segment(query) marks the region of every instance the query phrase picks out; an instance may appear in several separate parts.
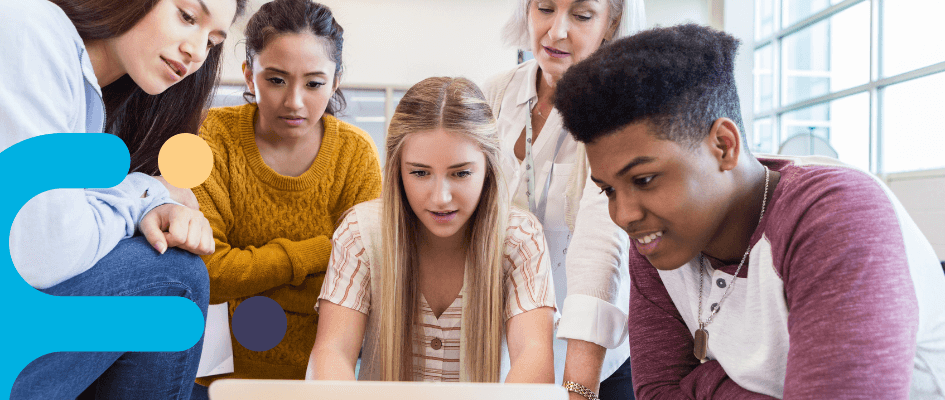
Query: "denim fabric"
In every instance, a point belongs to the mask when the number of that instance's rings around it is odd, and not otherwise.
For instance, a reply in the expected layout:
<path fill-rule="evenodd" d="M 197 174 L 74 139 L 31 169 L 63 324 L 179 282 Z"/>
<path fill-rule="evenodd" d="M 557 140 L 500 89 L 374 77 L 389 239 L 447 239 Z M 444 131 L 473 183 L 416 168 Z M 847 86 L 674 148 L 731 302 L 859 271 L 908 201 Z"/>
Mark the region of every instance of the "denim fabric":
<path fill-rule="evenodd" d="M 192 393 L 190 400 L 209 400 L 208 387 L 200 385 L 201 384 L 194 383 Z"/>
<path fill-rule="evenodd" d="M 48 354 L 33 361 L 19 375 L 13 385 L 10 399 L 74 399 L 91 386 L 95 385 L 96 399 L 135 399 L 188 400 L 190 396 L 197 370 L 203 341 L 202 337 L 190 350 L 178 352 L 65 352 Z M 209 300 L 209 279 L 205 264 L 198 256 L 175 248 L 169 249 L 162 255 L 158 254 L 142 236 L 121 240 L 114 249 L 89 270 L 43 291 L 48 294 L 66 296 L 182 296 L 194 301 L 206 317 Z"/>

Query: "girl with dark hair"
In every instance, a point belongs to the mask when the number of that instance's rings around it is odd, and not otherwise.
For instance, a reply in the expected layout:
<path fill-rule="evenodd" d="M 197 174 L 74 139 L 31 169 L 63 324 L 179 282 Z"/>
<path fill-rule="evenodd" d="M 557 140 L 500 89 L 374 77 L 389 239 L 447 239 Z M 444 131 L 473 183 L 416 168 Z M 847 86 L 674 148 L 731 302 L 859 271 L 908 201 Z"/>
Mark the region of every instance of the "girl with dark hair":
<path fill-rule="evenodd" d="M 157 154 L 167 137 L 194 130 L 217 77 L 221 44 L 231 23 L 243 8 L 246 0 L 142 0 L 117 2 L 104 0 L 24 0 L 0 2 L 0 53 L 5 54 L 0 73 L 6 79 L 0 95 L 0 151 L 28 138 L 57 132 L 109 132 L 123 139 L 130 151 L 132 172 L 120 185 L 109 189 L 56 189 L 36 196 L 19 211 L 10 233 L 11 256 L 20 275 L 32 286 L 51 295 L 105 296 L 109 295 L 180 296 L 193 300 L 205 314 L 208 300 L 206 271 L 197 255 L 214 252 L 208 221 L 197 210 L 180 205 L 193 195 L 148 175 L 157 173 Z M 187 351 L 162 353 L 56 353 L 40 357 L 25 368 L 14 383 L 11 398 L 74 398 L 91 386 L 98 398 L 187 399 L 196 373 L 202 342 Z M 131 238 L 139 230 L 145 237 Z"/>
<path fill-rule="evenodd" d="M 212 176 L 194 190 L 201 208 L 212 226 L 216 252 L 204 258 L 210 274 L 211 303 L 229 302 L 230 315 L 248 297 L 263 295 L 277 301 L 286 312 L 287 330 L 283 341 L 268 351 L 252 351 L 234 342 L 234 373 L 199 379 L 193 396 L 205 396 L 207 385 L 216 378 L 303 379 L 309 354 L 315 340 L 317 318 L 314 308 L 325 274 L 331 250 L 330 239 L 344 212 L 354 205 L 378 197 L 381 189 L 380 168 L 376 146 L 367 133 L 332 116 L 345 105 L 338 88 L 342 70 L 343 30 L 327 7 L 309 0 L 277 0 L 263 5 L 251 18 L 246 29 L 246 58 L 243 67 L 249 104 L 210 110 L 200 132 L 213 149 L 215 160 Z"/>

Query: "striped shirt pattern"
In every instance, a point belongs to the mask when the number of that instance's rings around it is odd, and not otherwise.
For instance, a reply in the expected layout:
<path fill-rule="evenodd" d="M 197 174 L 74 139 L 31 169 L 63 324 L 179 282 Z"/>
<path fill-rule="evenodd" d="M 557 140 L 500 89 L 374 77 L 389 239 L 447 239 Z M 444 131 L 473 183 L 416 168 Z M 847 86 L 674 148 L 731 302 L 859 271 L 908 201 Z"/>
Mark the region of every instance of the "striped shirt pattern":
<path fill-rule="evenodd" d="M 506 319 L 524 312 L 541 307 L 555 307 L 555 296 L 548 255 L 545 251 L 546 245 L 541 226 L 535 217 L 523 211 L 512 210 L 510 214 L 504 256 L 505 279 L 508 290 L 505 312 Z M 370 259 L 369 254 L 377 254 L 366 248 L 362 236 L 358 215 L 365 212 L 380 213 L 379 200 L 374 200 L 355 207 L 346 217 L 334 235 L 332 246 L 332 253 L 325 281 L 319 298 L 370 315 L 371 308 Z M 418 330 L 421 334 L 422 345 L 414 348 L 418 369 L 415 373 L 415 381 L 456 382 L 460 379 L 460 354 L 461 322 L 464 286 L 459 295 L 447 309 L 437 319 L 421 294 L 420 301 L 420 320 Z M 370 331 L 373 325 L 369 324 L 366 339 L 378 333 Z M 362 379 L 364 379 L 365 359 L 362 358 Z M 380 368 L 368 368 L 376 371 Z"/>

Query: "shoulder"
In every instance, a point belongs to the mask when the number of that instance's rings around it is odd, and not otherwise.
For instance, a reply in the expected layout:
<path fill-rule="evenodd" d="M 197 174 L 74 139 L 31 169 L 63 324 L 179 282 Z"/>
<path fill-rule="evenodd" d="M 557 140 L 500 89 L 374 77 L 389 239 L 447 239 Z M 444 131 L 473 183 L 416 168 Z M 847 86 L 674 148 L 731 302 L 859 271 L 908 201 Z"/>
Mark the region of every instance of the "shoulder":
<path fill-rule="evenodd" d="M 904 261 L 903 232 L 898 208 L 893 196 L 877 178 L 867 172 L 832 161 L 821 161 L 816 158 L 802 157 L 790 159 L 771 159 L 762 161 L 781 171 L 781 179 L 772 200 L 763 232 L 771 244 L 776 270 L 785 281 L 793 269 L 814 267 L 807 260 L 818 260 L 818 265 L 833 262 L 841 262 L 848 266 L 857 264 L 856 260 L 873 257 L 873 262 L 881 262 L 890 266 Z"/>
<path fill-rule="evenodd" d="M 380 222 L 383 204 L 381 199 L 375 199 L 357 204 L 348 210 L 332 237 L 335 246 L 344 246 L 356 253 L 360 253 L 363 249 L 368 252 L 366 258 L 373 259 L 381 257 L 379 251 L 382 245 L 382 232 Z"/>
<path fill-rule="evenodd" d="M 362 129 L 354 125 L 326 113 L 323 117 L 327 123 L 336 124 L 339 137 L 344 145 L 353 147 L 359 153 L 366 151 L 372 153 L 376 158 L 376 144 L 368 133 Z"/>
<path fill-rule="evenodd" d="M 525 75 L 527 75 L 528 69 L 532 67 L 535 62 L 534 60 L 530 60 L 493 76 L 486 80 L 483 87 L 483 92 L 487 100 L 491 103 L 495 103 L 498 96 L 502 93 L 503 89 L 507 91 L 517 85 L 512 83 L 517 83 L 522 80 Z"/>
<path fill-rule="evenodd" d="M 506 253 L 514 253 L 526 248 L 535 251 L 543 251 L 545 247 L 542 225 L 534 215 L 529 212 L 519 209 L 515 207 L 511 207 L 509 211 L 508 224 L 506 228 Z"/>
<path fill-rule="evenodd" d="M 210 109 L 200 128 L 200 135 L 212 145 L 224 146 L 229 142 L 234 142 L 238 140 L 239 134 L 242 128 L 241 123 L 245 120 L 252 121 L 252 116 L 256 108 L 255 104 L 247 104 L 239 106 L 223 107 Z M 251 122 L 249 126 L 251 129 Z"/>
<path fill-rule="evenodd" d="M 85 50 L 84 44 L 75 27 L 62 9 L 47 0 L 17 0 L 15 1 L 0 1 L 0 50 L 3 50 L 4 57 L 15 57 L 10 62 L 17 63 L 16 59 L 28 60 L 29 69 L 42 73 L 44 71 L 54 71 L 58 74 L 70 69 L 81 70 L 81 55 Z"/>
<path fill-rule="evenodd" d="M 785 220 L 828 220 L 832 222 L 838 222 L 853 215 L 861 216 L 887 214 L 892 216 L 895 212 L 893 202 L 883 185 L 878 179 L 869 173 L 835 161 L 824 160 L 818 157 L 796 157 L 788 159 L 763 159 L 766 163 L 773 162 L 773 167 L 781 171 L 781 179 L 772 200 L 771 214 L 776 215 Z"/>
<path fill-rule="evenodd" d="M 375 199 L 359 203 L 353 206 L 348 210 L 339 226 L 339 231 L 342 227 L 351 225 L 359 235 L 363 231 L 372 231 L 380 229 L 379 221 L 382 216 L 383 206 L 382 198 Z"/>
<path fill-rule="evenodd" d="M 81 39 L 74 26 L 63 10 L 48 0 L 19 0 L 0 2 L 0 31 L 5 33 L 2 39 L 8 39 L 27 36 L 33 38 L 45 39 L 51 42 L 72 42 Z"/>

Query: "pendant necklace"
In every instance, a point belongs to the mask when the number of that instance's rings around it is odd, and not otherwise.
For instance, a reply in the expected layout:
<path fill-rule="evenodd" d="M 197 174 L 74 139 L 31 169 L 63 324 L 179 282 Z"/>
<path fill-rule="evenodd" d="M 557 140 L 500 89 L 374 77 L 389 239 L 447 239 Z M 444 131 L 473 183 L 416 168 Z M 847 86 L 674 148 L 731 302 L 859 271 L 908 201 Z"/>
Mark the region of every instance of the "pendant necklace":
<path fill-rule="evenodd" d="M 733 289 L 735 282 L 738 278 L 738 274 L 751 250 L 751 246 L 749 246 L 742 258 L 736 270 L 733 278 L 717 304 L 711 311 L 708 317 L 705 321 L 702 320 L 703 288 L 706 260 L 705 256 L 700 253 L 700 275 L 698 316 L 699 328 L 693 333 L 694 341 L 694 346 L 693 355 L 703 363 L 707 362 L 708 344 L 708 339 L 709 333 L 705 328 L 711 323 L 715 316 L 720 310 L 723 302 Z M 761 212 L 759 219 L 759 225 L 765 212 L 769 181 L 769 169 L 764 165 L 765 171 L 765 186 Z"/>

